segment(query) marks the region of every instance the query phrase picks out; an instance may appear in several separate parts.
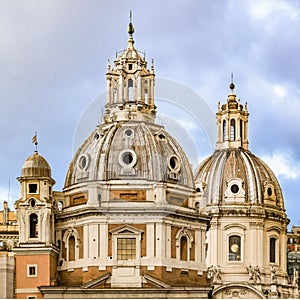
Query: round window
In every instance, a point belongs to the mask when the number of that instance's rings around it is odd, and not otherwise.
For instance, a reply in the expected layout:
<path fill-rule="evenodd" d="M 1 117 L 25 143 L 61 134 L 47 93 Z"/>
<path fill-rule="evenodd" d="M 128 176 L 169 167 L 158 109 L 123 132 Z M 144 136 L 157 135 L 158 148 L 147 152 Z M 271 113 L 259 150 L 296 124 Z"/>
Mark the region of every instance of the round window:
<path fill-rule="evenodd" d="M 129 137 L 132 136 L 133 132 L 131 129 L 126 129 L 125 131 L 125 135 Z"/>
<path fill-rule="evenodd" d="M 273 193 L 272 188 L 270 187 L 268 187 L 267 192 L 268 196 L 271 197 Z"/>
<path fill-rule="evenodd" d="M 133 160 L 133 156 L 131 152 L 126 152 L 124 153 L 123 153 L 122 157 L 122 161 L 127 165 L 131 164 Z"/>
<path fill-rule="evenodd" d="M 235 194 L 239 192 L 239 186 L 237 184 L 233 184 L 231 187 L 231 192 Z"/>
<path fill-rule="evenodd" d="M 137 157 L 135 152 L 133 150 L 129 149 L 128 149 L 120 152 L 119 157 L 119 161 L 120 165 L 126 168 L 130 168 L 134 166 L 135 165 L 137 161 Z"/>

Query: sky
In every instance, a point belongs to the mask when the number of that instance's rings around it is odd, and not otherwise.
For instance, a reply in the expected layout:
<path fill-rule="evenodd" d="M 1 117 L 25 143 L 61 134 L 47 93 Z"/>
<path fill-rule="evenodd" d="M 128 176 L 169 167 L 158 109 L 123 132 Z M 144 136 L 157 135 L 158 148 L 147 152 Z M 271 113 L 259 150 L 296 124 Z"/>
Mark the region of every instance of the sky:
<path fill-rule="evenodd" d="M 84 135 L 85 131 L 78 134 L 84 123 L 87 136 L 101 119 L 102 109 L 101 99 L 105 99 L 107 59 L 114 60 L 116 51 L 123 50 L 127 44 L 127 27 L 129 20 L 129 10 L 133 13 L 135 47 L 145 53 L 148 63 L 153 58 L 158 89 L 157 94 L 158 113 L 167 129 L 180 141 L 186 136 L 179 128 L 189 132 L 189 140 L 185 142 L 194 167 L 214 150 L 215 145 L 205 134 L 208 130 L 190 115 L 194 108 L 190 106 L 185 112 L 180 105 L 180 100 L 159 99 L 163 94 L 162 81 L 167 80 L 199 95 L 195 107 L 207 106 L 215 114 L 218 102 L 225 103 L 229 91 L 230 75 L 234 74 L 235 91 L 242 104 L 248 102 L 249 118 L 249 149 L 267 163 L 278 177 L 284 195 L 287 214 L 291 221 L 290 225 L 300 225 L 300 206 L 298 200 L 300 192 L 300 61 L 298 57 L 300 52 L 300 2 L 277 0 L 230 0 L 226 1 L 198 0 L 135 1 L 109 0 L 0 0 L 0 194 L 0 201 L 9 200 L 10 209 L 19 197 L 19 184 L 16 178 L 20 176 L 23 163 L 35 150 L 32 140 L 34 133 L 38 132 L 38 149 L 51 165 L 53 177 L 56 181 L 55 190 L 62 190 L 66 173 L 73 154 Z"/>

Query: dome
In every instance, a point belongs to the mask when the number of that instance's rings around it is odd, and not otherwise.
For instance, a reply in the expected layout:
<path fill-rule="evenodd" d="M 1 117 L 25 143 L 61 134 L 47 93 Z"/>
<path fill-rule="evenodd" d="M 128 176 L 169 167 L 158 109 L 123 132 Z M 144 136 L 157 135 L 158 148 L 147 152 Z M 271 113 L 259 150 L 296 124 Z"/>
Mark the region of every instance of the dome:
<path fill-rule="evenodd" d="M 48 163 L 44 157 L 40 155 L 39 155 L 37 151 L 35 151 L 33 155 L 29 156 L 26 160 L 22 168 L 22 177 L 51 177 L 51 169 Z"/>
<path fill-rule="evenodd" d="M 146 181 L 151 184 L 154 182 L 169 182 L 192 188 L 194 188 L 194 182 L 191 167 L 184 152 L 176 140 L 167 133 L 162 126 L 152 123 L 129 121 L 101 125 L 86 139 L 75 155 L 69 167 L 65 183 L 65 188 L 78 183 L 94 181 L 98 181 L 119 180 L 123 182 L 133 182 L 133 180 L 141 180 Z"/>
<path fill-rule="evenodd" d="M 270 168 L 259 158 L 246 149 L 240 148 L 226 148 L 228 149 L 216 150 L 212 155 L 202 162 L 195 173 L 195 183 L 203 190 L 204 205 L 227 204 L 247 204 L 251 205 L 256 204 L 272 207 L 284 211 L 284 203 L 281 188 L 276 177 Z"/>

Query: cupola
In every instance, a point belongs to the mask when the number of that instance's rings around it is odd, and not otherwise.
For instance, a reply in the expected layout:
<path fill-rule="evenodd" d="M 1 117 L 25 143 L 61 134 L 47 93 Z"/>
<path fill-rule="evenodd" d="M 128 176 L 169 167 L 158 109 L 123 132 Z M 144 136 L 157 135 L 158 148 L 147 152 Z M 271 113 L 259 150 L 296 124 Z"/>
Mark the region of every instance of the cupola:
<path fill-rule="evenodd" d="M 230 93 L 228 96 L 226 103 L 222 105 L 218 104 L 217 120 L 218 132 L 217 145 L 217 149 L 235 148 L 239 148 L 248 149 L 248 115 L 247 102 L 244 107 L 240 102 L 240 99 L 237 100 L 234 90 L 235 86 L 233 82 L 231 82 L 230 87 Z"/>
<path fill-rule="evenodd" d="M 111 123 L 116 121 L 137 120 L 141 121 L 154 122 L 156 111 L 156 107 L 154 103 L 154 84 L 155 80 L 154 69 L 154 64 L 153 59 L 151 69 L 147 69 L 147 63 L 145 59 L 145 54 L 137 50 L 134 46 L 134 41 L 133 37 L 134 29 L 130 16 L 130 22 L 128 28 L 128 35 L 129 33 L 127 48 L 123 51 L 117 52 L 116 59 L 112 68 L 108 59 L 108 64 L 106 76 L 107 84 L 107 101 L 103 118 L 103 123 Z"/>

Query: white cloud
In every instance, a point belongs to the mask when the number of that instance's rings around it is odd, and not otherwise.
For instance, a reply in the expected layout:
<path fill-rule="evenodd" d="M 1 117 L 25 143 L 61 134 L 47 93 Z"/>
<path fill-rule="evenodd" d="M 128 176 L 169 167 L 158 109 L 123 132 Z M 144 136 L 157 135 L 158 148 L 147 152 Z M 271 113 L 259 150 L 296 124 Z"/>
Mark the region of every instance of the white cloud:
<path fill-rule="evenodd" d="M 280 98 L 284 98 L 287 94 L 287 90 L 285 86 L 280 85 L 276 84 L 277 85 L 273 85 L 273 90 L 276 96 L 278 96 Z"/>
<path fill-rule="evenodd" d="M 278 1 L 280 0 L 275 1 L 273 0 L 255 1 L 251 0 L 253 1 L 249 1 L 250 14 L 253 18 L 261 20 L 266 19 L 271 20 L 274 15 L 278 15 L 289 19 L 294 21 L 295 20 L 299 17 L 299 12 L 293 4 L 285 1 Z"/>
<path fill-rule="evenodd" d="M 269 167 L 270 167 L 277 177 L 281 176 L 286 179 L 290 179 L 294 180 L 298 178 L 300 174 L 300 164 L 295 162 L 291 155 L 287 153 L 280 153 L 278 152 L 271 155 L 269 155 L 261 157 L 263 161 L 267 163 Z"/>

